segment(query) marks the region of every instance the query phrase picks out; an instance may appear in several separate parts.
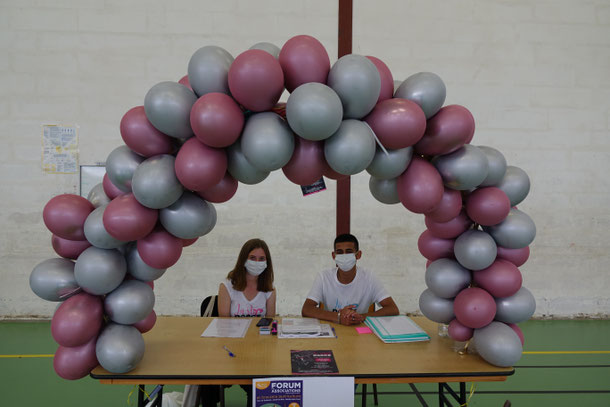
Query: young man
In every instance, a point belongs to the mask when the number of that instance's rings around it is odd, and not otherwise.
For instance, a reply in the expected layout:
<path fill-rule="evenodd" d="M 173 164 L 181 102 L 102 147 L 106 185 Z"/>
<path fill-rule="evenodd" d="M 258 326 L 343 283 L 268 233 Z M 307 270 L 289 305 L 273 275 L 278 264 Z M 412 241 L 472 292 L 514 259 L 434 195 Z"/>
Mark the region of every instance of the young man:
<path fill-rule="evenodd" d="M 361 258 L 362 253 L 359 249 L 358 241 L 352 234 L 341 234 L 335 240 L 332 256 L 337 266 L 323 271 L 317 276 L 302 308 L 302 316 L 337 322 L 346 325 L 361 324 L 367 316 L 377 316 L 396 315 L 400 312 L 394 301 L 377 278 L 369 271 L 356 265 L 356 261 Z M 372 303 L 378 303 L 382 308 L 369 314 L 368 309 Z M 324 304 L 324 309 L 317 307 L 320 303 Z"/>

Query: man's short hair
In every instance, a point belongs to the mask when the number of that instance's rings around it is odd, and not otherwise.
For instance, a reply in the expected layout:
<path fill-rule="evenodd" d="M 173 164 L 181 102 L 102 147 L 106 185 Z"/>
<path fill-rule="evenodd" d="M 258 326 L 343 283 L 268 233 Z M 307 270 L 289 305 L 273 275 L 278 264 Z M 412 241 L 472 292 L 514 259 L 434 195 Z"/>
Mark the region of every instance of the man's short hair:
<path fill-rule="evenodd" d="M 357 239 L 354 235 L 350 234 L 341 234 L 336 237 L 334 241 L 333 250 L 337 249 L 336 248 L 336 243 L 350 242 L 354 243 L 355 249 L 357 252 L 359 249 L 359 244 Z"/>

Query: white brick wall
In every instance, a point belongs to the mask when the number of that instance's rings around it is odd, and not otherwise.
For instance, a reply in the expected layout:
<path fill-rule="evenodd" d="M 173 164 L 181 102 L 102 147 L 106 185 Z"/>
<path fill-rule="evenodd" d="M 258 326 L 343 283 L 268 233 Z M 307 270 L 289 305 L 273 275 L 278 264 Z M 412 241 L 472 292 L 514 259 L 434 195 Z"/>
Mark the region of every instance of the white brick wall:
<path fill-rule="evenodd" d="M 353 52 L 381 57 L 400 81 L 420 70 L 436 71 L 445 81 L 448 89 L 447 103 L 458 103 L 470 108 L 478 126 L 473 144 L 494 146 L 504 153 L 510 164 L 525 168 L 532 180 L 532 195 L 519 207 L 531 215 L 539 228 L 530 261 L 522 267 L 525 283 L 538 299 L 537 316 L 610 315 L 608 262 L 610 233 L 610 7 L 605 0 L 572 1 L 568 0 L 422 0 L 374 2 L 355 0 Z M 141 103 L 148 89 L 158 82 L 183 77 L 191 54 L 202 45 L 220 45 L 236 56 L 256 42 L 268 41 L 280 46 L 293 35 L 309 33 L 325 44 L 333 62 L 337 58 L 337 4 L 333 1 L 161 1 L 3 0 L 0 4 L 0 196 L 0 317 L 51 315 L 56 305 L 39 299 L 29 290 L 28 279 L 32 266 L 54 254 L 40 214 L 45 203 L 56 194 L 78 192 L 78 176 L 43 174 L 40 166 L 41 124 L 61 122 L 79 124 L 81 165 L 104 161 L 108 153 L 122 143 L 118 126 L 123 113 Z M 233 264 L 242 241 L 257 235 L 268 241 L 274 257 L 280 314 L 297 314 L 318 269 L 332 265 L 329 257 L 335 224 L 335 182 L 328 181 L 329 190 L 303 199 L 299 189 L 277 172 L 257 186 L 240 185 L 236 197 L 227 204 L 217 205 L 218 223 L 214 231 L 184 251 L 181 261 L 156 282 L 158 314 L 195 314 L 201 298 L 217 290 L 218 284 Z M 362 263 L 378 273 L 403 311 L 417 312 L 417 299 L 424 287 L 424 262 L 415 244 L 424 227 L 423 216 L 408 213 L 401 205 L 387 206 L 376 202 L 369 194 L 367 174 L 352 177 L 352 231 L 360 238 L 364 252 Z"/>

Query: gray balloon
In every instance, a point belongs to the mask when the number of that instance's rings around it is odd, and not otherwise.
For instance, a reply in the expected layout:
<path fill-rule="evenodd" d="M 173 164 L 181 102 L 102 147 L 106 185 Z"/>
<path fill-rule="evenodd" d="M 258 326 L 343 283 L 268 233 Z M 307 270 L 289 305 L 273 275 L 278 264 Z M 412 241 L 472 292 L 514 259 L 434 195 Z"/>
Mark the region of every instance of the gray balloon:
<path fill-rule="evenodd" d="M 459 263 L 464 267 L 470 270 L 481 270 L 490 266 L 495 260 L 497 253 L 497 246 L 495 241 L 489 234 L 479 230 L 467 230 L 456 239 L 454 246 L 454 254 Z"/>
<path fill-rule="evenodd" d="M 468 190 L 478 186 L 486 179 L 488 172 L 488 163 L 486 155 L 478 147 L 467 144 L 459 149 L 449 154 L 434 157 L 431 162 L 439 172 L 445 185 L 451 189 L 460 190 Z"/>
<path fill-rule="evenodd" d="M 181 184 L 178 180 L 175 173 L 175 156 L 164 154 L 149 158 L 140 164 L 134 173 L 132 181 L 132 188 L 134 196 L 139 203 L 148 208 L 157 209 L 168 207 L 178 200 L 182 194 L 183 188 Z"/>
<path fill-rule="evenodd" d="M 426 269 L 425 278 L 426 285 L 436 296 L 449 299 L 456 297 L 459 292 L 468 287 L 471 281 L 471 272 L 452 259 L 442 258 L 432 262 Z"/>
<path fill-rule="evenodd" d="M 280 48 L 274 44 L 267 42 L 259 42 L 250 47 L 250 49 L 256 49 L 265 51 L 272 55 L 273 57 L 278 58 L 280 52 Z"/>
<path fill-rule="evenodd" d="M 271 171 L 276 170 L 282 167 L 290 161 L 295 147 L 294 135 L 285 120 L 280 116 L 272 112 L 264 112 L 253 114 L 246 122 L 241 138 L 241 148 L 243 153 L 249 162 L 256 168 L 261 171 Z"/>
<path fill-rule="evenodd" d="M 120 285 L 124 278 L 126 273 L 126 262 L 124 257 L 117 249 L 103 249 L 92 246 L 81 253 L 76 262 L 74 272 L 76 281 L 83 290 L 91 294 L 98 295 L 106 294 L 110 292 Z"/>
<path fill-rule="evenodd" d="M 376 143 L 372 132 L 369 126 L 363 122 L 358 120 L 344 120 L 336 133 L 326 140 L 324 146 L 324 152 L 326 160 L 330 167 L 335 171 L 344 175 L 354 175 L 366 169 L 371 163 L 375 155 L 376 147 Z"/>
<path fill-rule="evenodd" d="M 397 185 L 397 179 L 382 180 L 371 176 L 369 182 L 369 189 L 374 198 L 378 201 L 385 204 L 396 204 L 400 202 L 398 194 Z"/>
<path fill-rule="evenodd" d="M 110 198 L 106 194 L 103 189 L 103 184 L 99 183 L 92 188 L 88 194 L 87 198 L 92 204 L 96 208 L 107 204 L 110 202 Z"/>
<path fill-rule="evenodd" d="M 437 75 L 431 72 L 420 72 L 408 77 L 399 87 L 395 92 L 394 97 L 406 99 L 410 100 L 416 103 L 421 107 L 428 119 L 438 112 L 444 103 L 446 96 L 446 87 L 442 79 Z"/>
<path fill-rule="evenodd" d="M 512 207 L 507 217 L 499 224 L 483 228 L 493 237 L 498 245 L 510 249 L 519 249 L 528 246 L 534 239 L 536 235 L 536 226 L 532 219 L 525 213 Z"/>
<path fill-rule="evenodd" d="M 207 93 L 218 92 L 226 94 L 230 94 L 228 83 L 228 72 L 230 67 L 234 60 L 230 53 L 220 47 L 211 45 L 213 46 L 205 46 L 196 51 L 191 58 L 188 65 L 188 77 L 190 85 L 196 94 L 200 97 Z"/>
<path fill-rule="evenodd" d="M 150 122 L 155 128 L 169 136 L 180 139 L 187 139 L 194 135 L 190 123 L 190 112 L 193 105 L 197 101 L 197 97 L 188 87 L 176 82 L 166 81 L 154 85 L 147 93 L 144 100 L 144 107 L 146 116 Z"/>
<path fill-rule="evenodd" d="M 315 141 L 326 139 L 336 132 L 341 124 L 343 116 L 343 107 L 340 99 L 334 90 L 323 84 L 315 82 L 310 82 L 297 87 L 288 98 L 286 106 L 286 118 L 292 130 L 300 136 L 306 139 Z"/>
<path fill-rule="evenodd" d="M 269 176 L 269 171 L 262 171 L 253 166 L 247 159 L 243 153 L 241 147 L 241 141 L 239 140 L 227 148 L 228 171 L 231 176 L 240 182 L 250 185 L 256 184 L 261 182 Z"/>
<path fill-rule="evenodd" d="M 136 328 L 132 326 L 110 323 L 104 329 L 98 338 L 96 344 L 96 356 L 101 366 L 108 371 L 112 373 L 125 373 L 134 369 L 144 356 L 145 347 L 145 343 L 141 333 Z"/>
<path fill-rule="evenodd" d="M 512 166 L 508 166 L 504 176 L 495 186 L 504 191 L 509 198 L 512 207 L 522 202 L 528 194 L 530 190 L 530 179 L 525 171 L 518 167 Z"/>
<path fill-rule="evenodd" d="M 506 172 L 507 164 L 506 160 L 503 154 L 499 151 L 491 147 L 485 146 L 478 146 L 479 149 L 484 153 L 487 158 L 488 162 L 488 171 L 487 176 L 484 180 L 479 186 L 493 186 L 499 183 L 503 178 Z"/>
<path fill-rule="evenodd" d="M 531 318 L 535 312 L 536 306 L 535 298 L 529 290 L 522 286 L 515 294 L 509 297 L 500 298 L 496 298 L 496 314 L 495 319 L 506 323 L 517 323 L 525 321 Z"/>
<path fill-rule="evenodd" d="M 137 250 L 136 244 L 129 244 L 125 255 L 127 266 L 127 272 L 135 278 L 142 281 L 152 281 L 158 279 L 165 273 L 166 269 L 159 269 L 148 266 L 141 258 Z"/>
<path fill-rule="evenodd" d="M 93 246 L 104 249 L 113 249 L 118 248 L 127 243 L 117 239 L 110 235 L 105 228 L 103 222 L 103 216 L 106 206 L 102 206 L 97 208 L 89 214 L 84 224 L 84 233 L 86 238 Z"/>
<path fill-rule="evenodd" d="M 386 150 L 387 154 L 377 146 L 375 155 L 371 164 L 366 169 L 367 172 L 378 179 L 389 179 L 396 178 L 405 171 L 411 160 L 413 153 L 412 147 L 408 147 L 395 150 Z"/>
<path fill-rule="evenodd" d="M 167 231 L 173 235 L 182 239 L 190 239 L 202 236 L 210 232 L 216 224 L 217 216 L 214 206 L 197 195 L 186 190 L 183 195 L 172 205 L 160 211 L 159 219 L 161 223 Z"/>
<path fill-rule="evenodd" d="M 131 192 L 131 184 L 133 175 L 136 169 L 145 158 L 135 153 L 126 146 L 119 146 L 110 153 L 106 160 L 106 172 L 111 182 L 123 192 Z"/>
<path fill-rule="evenodd" d="M 132 325 L 144 319 L 152 312 L 155 301 L 155 297 L 152 288 L 144 282 L 136 280 L 126 280 L 117 288 L 105 297 L 104 302 L 105 312 L 113 322 L 126 325 Z"/>
<path fill-rule="evenodd" d="M 437 296 L 429 289 L 425 289 L 419 297 L 419 307 L 423 315 L 435 322 L 447 324 L 455 318 L 453 307 L 454 299 L 448 299 Z"/>
<path fill-rule="evenodd" d="M 35 266 L 30 275 L 29 281 L 30 287 L 37 296 L 48 301 L 63 301 L 81 291 L 74 276 L 74 262 L 63 258 L 53 258 L 42 261 Z"/>
<path fill-rule="evenodd" d="M 379 73 L 374 64 L 367 58 L 360 55 L 350 54 L 342 57 L 333 65 L 329 73 L 327 83 L 338 95 L 343 105 L 343 110 L 344 118 L 349 119 L 359 119 L 364 117 L 373 109 L 377 102 L 379 96 L 381 85 L 381 81 Z"/>
<path fill-rule="evenodd" d="M 494 321 L 488 325 L 479 329 L 475 329 L 473 337 L 476 350 L 481 357 L 488 362 L 494 365 L 502 367 L 509 367 L 515 365 L 520 359 L 523 351 L 520 339 L 516 332 L 509 326 L 500 322 Z"/>

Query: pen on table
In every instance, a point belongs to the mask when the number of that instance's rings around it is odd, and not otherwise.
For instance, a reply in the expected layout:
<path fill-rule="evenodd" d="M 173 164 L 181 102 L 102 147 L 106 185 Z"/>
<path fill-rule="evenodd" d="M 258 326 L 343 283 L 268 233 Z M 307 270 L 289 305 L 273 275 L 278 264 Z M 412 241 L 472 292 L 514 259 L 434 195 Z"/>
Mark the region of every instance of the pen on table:
<path fill-rule="evenodd" d="M 236 357 L 236 355 L 225 346 L 223 346 L 223 349 L 227 351 L 229 356 L 232 357 Z"/>
<path fill-rule="evenodd" d="M 337 335 L 334 327 L 331 326 L 331 328 L 335 338 L 337 338 Z"/>

